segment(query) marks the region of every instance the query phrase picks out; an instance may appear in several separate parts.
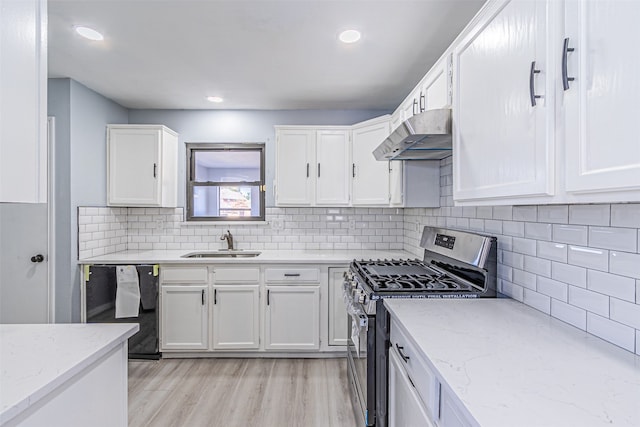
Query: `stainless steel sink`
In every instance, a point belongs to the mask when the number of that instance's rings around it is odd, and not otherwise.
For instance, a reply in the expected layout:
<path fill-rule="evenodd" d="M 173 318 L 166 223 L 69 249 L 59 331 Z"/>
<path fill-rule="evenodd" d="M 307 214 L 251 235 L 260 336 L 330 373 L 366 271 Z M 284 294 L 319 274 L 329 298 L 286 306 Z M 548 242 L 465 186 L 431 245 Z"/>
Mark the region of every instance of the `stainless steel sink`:
<path fill-rule="evenodd" d="M 204 251 L 188 253 L 180 257 L 187 258 L 251 258 L 259 256 L 262 252 L 258 251 L 232 250 L 221 250 L 217 251 Z"/>

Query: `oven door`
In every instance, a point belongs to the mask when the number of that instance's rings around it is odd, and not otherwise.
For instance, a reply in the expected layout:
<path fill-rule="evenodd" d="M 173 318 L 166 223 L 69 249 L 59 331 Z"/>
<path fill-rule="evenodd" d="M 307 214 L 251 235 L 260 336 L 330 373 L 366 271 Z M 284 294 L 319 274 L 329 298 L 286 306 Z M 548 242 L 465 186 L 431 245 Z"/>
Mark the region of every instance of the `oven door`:
<path fill-rule="evenodd" d="M 371 426 L 375 424 L 374 415 L 375 393 L 375 317 L 367 315 L 364 310 L 359 304 L 351 302 L 347 304 L 348 320 L 347 360 L 348 364 L 347 369 L 352 401 L 359 426 Z"/>

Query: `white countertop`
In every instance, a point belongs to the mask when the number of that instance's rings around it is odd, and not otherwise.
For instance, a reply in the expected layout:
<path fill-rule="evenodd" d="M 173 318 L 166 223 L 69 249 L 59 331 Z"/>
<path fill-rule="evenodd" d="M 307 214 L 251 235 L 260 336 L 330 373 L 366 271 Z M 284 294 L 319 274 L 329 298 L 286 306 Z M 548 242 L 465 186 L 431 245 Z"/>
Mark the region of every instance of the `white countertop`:
<path fill-rule="evenodd" d="M 481 426 L 536 426 L 640 426 L 640 357 L 633 354 L 513 300 L 505 299 L 461 300 L 432 300 L 386 299 L 385 305 L 440 374 L 444 381 L 454 392 Z"/>
<path fill-rule="evenodd" d="M 139 330 L 139 324 L 56 324 L 22 325 L 0 325 L 0 424 L 3 424 L 33 405 L 127 339 Z"/>
<path fill-rule="evenodd" d="M 324 250 L 261 250 L 259 256 L 251 258 L 183 258 L 182 255 L 197 252 L 214 252 L 216 251 L 194 250 L 129 250 L 78 260 L 79 264 L 116 264 L 120 263 L 135 264 L 147 263 L 152 264 L 197 263 L 204 264 L 227 263 L 240 263 L 244 264 L 253 263 L 282 263 L 347 264 L 354 259 L 382 259 L 399 258 L 404 259 L 417 257 L 407 252 L 401 251 L 355 250 L 328 251 Z"/>

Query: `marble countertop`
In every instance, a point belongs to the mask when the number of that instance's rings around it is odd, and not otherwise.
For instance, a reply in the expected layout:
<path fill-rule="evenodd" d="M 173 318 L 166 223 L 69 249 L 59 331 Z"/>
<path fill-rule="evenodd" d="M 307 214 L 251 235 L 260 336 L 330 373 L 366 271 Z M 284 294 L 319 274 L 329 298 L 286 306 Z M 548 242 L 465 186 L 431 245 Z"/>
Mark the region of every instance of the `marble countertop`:
<path fill-rule="evenodd" d="M 461 300 L 419 300 L 398 299 L 384 301 L 391 314 L 438 371 L 443 383 L 457 395 L 480 426 L 640 426 L 640 357 L 513 300 L 505 299 Z"/>
<path fill-rule="evenodd" d="M 0 424 L 3 424 L 33 405 L 127 339 L 139 330 L 139 324 L 56 324 L 22 325 L 0 325 Z"/>
<path fill-rule="evenodd" d="M 416 258 L 416 256 L 404 251 L 360 250 L 343 250 L 339 251 L 317 250 L 262 250 L 259 256 L 251 258 L 182 258 L 183 255 L 196 252 L 216 252 L 214 251 L 184 250 L 128 250 L 89 258 L 79 259 L 78 264 L 117 264 L 121 263 L 136 264 L 148 263 L 157 264 L 196 263 L 205 264 L 228 263 L 240 263 L 244 264 L 253 263 L 263 264 L 270 263 L 280 263 L 347 264 L 354 259 Z"/>

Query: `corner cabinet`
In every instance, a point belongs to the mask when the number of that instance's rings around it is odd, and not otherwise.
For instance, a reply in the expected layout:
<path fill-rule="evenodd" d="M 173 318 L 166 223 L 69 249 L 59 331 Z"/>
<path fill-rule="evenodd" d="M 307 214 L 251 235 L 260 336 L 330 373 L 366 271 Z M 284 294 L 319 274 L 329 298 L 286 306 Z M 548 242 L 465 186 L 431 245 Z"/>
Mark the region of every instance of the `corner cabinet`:
<path fill-rule="evenodd" d="M 0 0 L 0 116 L 1 120 L 0 133 L 0 202 L 39 203 L 47 203 L 47 164 L 48 160 L 47 143 L 47 4 L 45 0 Z"/>
<path fill-rule="evenodd" d="M 548 50 L 547 1 L 500 0 L 489 3 L 478 16 L 475 24 L 454 49 L 454 86 L 453 119 L 455 124 L 453 139 L 453 167 L 454 199 L 458 201 L 490 199 L 498 197 L 549 196 L 554 195 L 554 168 L 555 164 L 554 119 L 552 68 L 555 64 Z"/>
<path fill-rule="evenodd" d="M 174 131 L 164 126 L 152 125 L 108 125 L 107 130 L 107 157 L 108 165 L 107 190 L 109 206 L 177 207 L 178 163 L 178 136 Z"/>

